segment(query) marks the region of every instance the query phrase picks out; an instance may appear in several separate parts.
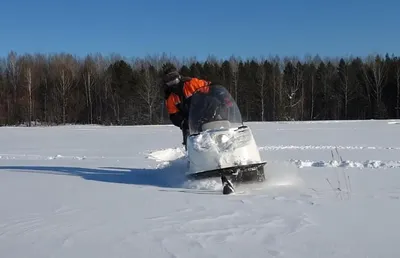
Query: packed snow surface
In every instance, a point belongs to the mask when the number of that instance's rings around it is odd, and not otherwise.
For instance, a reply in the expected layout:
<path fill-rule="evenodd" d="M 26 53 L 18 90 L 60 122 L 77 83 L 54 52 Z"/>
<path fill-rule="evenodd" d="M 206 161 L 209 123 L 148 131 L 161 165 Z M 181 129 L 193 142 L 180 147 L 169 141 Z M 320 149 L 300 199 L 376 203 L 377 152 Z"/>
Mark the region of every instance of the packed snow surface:
<path fill-rule="evenodd" d="M 268 162 L 266 169 L 268 181 L 264 183 L 238 186 L 234 195 L 222 195 L 220 180 L 205 180 L 189 183 L 184 176 L 187 166 L 179 129 L 172 126 L 147 126 L 125 127 L 85 126 L 40 127 L 34 128 L 12 127 L 0 127 L 0 256 L 10 258 L 128 257 L 302 257 L 306 258 L 323 257 L 400 257 L 398 242 L 400 238 L 400 121 L 392 120 L 374 121 L 332 121 L 316 122 L 248 123 L 251 127 L 262 158 Z"/>

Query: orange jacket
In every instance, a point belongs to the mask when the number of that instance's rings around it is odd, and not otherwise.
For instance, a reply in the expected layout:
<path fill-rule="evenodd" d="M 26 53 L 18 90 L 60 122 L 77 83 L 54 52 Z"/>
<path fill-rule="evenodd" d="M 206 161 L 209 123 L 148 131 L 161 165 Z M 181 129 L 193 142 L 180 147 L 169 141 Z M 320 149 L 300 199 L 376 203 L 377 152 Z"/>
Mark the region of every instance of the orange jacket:
<path fill-rule="evenodd" d="M 205 90 L 206 91 L 208 91 L 209 87 L 208 87 L 211 83 L 211 82 L 204 80 L 196 78 L 192 78 L 184 82 L 182 92 L 184 99 L 190 98 L 194 92 L 201 88 Z M 179 96 L 175 93 L 171 93 L 166 100 L 166 107 L 169 114 L 170 115 L 177 113 L 180 111 L 178 107 L 184 100 L 181 100 Z"/>

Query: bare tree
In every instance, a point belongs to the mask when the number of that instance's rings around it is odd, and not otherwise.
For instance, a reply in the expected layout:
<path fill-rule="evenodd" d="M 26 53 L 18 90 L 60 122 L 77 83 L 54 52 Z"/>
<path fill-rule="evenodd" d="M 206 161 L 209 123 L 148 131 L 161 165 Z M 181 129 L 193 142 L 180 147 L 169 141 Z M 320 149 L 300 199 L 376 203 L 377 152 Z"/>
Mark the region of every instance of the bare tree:
<path fill-rule="evenodd" d="M 328 60 L 326 67 L 326 73 L 325 73 L 323 82 L 324 84 L 324 99 L 326 107 L 325 110 L 325 114 L 326 118 L 331 117 L 335 118 L 336 119 L 340 118 L 336 115 L 335 111 L 335 105 L 333 104 L 335 96 L 334 93 L 334 83 L 337 79 L 337 71 L 335 66 L 338 66 L 332 60 Z"/>
<path fill-rule="evenodd" d="M 38 66 L 38 71 L 40 75 L 38 79 L 38 84 L 40 84 L 43 89 L 42 92 L 42 103 L 41 103 L 43 111 L 43 119 L 46 123 L 50 123 L 51 118 L 49 116 L 49 111 L 50 109 L 48 104 L 49 102 L 49 95 L 50 89 L 49 85 L 51 84 L 51 78 L 50 61 L 46 56 L 42 55 L 37 55 L 36 58 L 36 62 L 39 67 Z"/>
<path fill-rule="evenodd" d="M 304 77 L 304 71 L 303 64 L 299 61 L 298 60 L 296 67 L 296 71 L 295 76 L 296 74 L 296 80 L 295 78 L 296 86 L 293 88 L 301 89 L 301 94 L 300 98 L 301 108 L 300 118 L 301 120 L 304 119 L 305 115 L 305 102 L 306 96 L 305 96 Z"/>
<path fill-rule="evenodd" d="M 3 124 L 8 122 L 9 117 L 7 115 L 7 120 L 6 117 L 6 101 L 8 97 L 6 85 L 6 78 L 5 80 L 4 75 L 6 68 L 6 63 L 5 59 L 0 57 L 0 122 Z"/>
<path fill-rule="evenodd" d="M 233 87 L 233 90 L 231 89 L 230 88 L 230 92 L 234 91 L 233 97 L 236 102 L 238 102 L 238 91 L 239 75 L 239 71 L 238 62 L 235 57 L 231 57 L 229 61 L 230 62 L 230 66 L 232 70 L 231 75 L 232 73 L 232 83 L 231 87 Z"/>
<path fill-rule="evenodd" d="M 107 69 L 109 65 L 108 61 L 100 54 L 93 55 L 93 60 L 95 67 L 96 80 L 92 89 L 94 92 L 93 96 L 94 100 L 91 99 L 92 105 L 96 106 L 93 108 L 95 113 L 97 117 L 96 120 L 98 121 L 102 121 L 103 113 L 105 109 L 104 104 L 106 101 L 104 97 L 106 97 L 106 93 L 109 84 L 106 79 L 107 73 Z M 93 104 L 93 100 L 96 103 Z"/>
<path fill-rule="evenodd" d="M 310 117 L 310 120 L 313 120 L 314 118 L 315 99 L 315 91 L 316 71 L 314 65 L 310 70 L 310 75 L 311 83 L 310 81 L 311 87 L 311 94 L 310 99 L 311 97 Z"/>
<path fill-rule="evenodd" d="M 12 93 L 13 91 L 12 98 L 13 100 L 11 104 L 9 97 L 8 99 L 7 97 L 7 102 L 8 110 L 13 110 L 12 114 L 9 114 L 15 119 L 17 115 L 17 108 L 18 88 L 20 75 L 21 73 L 20 68 L 18 64 L 18 60 L 17 53 L 13 51 L 12 51 L 8 54 L 7 63 L 7 67 L 6 69 L 8 82 L 9 82 L 12 88 Z"/>
<path fill-rule="evenodd" d="M 113 111 L 114 121 L 120 121 L 120 107 L 115 93 L 113 92 L 112 87 L 112 75 L 110 71 L 106 70 L 103 76 L 103 80 L 104 90 L 103 89 L 104 96 L 104 100 L 106 104 L 107 107 L 111 107 L 112 111 Z"/>
<path fill-rule="evenodd" d="M 272 57 L 272 56 L 268 58 L 272 65 L 272 72 L 271 76 L 272 76 L 271 80 L 273 91 L 273 120 L 278 119 L 278 121 L 281 117 L 282 110 L 284 109 L 283 104 L 284 89 L 283 84 L 282 72 L 284 64 L 283 63 L 278 56 Z"/>
<path fill-rule="evenodd" d="M 396 86 L 397 91 L 396 100 L 396 117 L 399 118 L 400 118 L 400 60 L 398 59 L 396 59 L 395 62 Z"/>
<path fill-rule="evenodd" d="M 292 120 L 296 120 L 300 117 L 294 108 L 304 101 L 303 82 L 303 70 L 302 66 L 299 61 L 295 58 L 290 59 L 286 57 L 285 62 L 289 70 L 287 76 L 285 88 L 286 96 L 287 94 L 289 104 L 285 107 L 289 108 L 289 117 L 286 118 Z M 300 110 L 300 115 L 302 118 L 303 110 L 303 104 Z M 300 95 L 297 93 L 300 89 Z M 292 65 L 296 62 L 296 66 Z"/>
<path fill-rule="evenodd" d="M 25 77 L 27 85 L 28 95 L 28 122 L 29 128 L 31 125 L 32 117 L 33 117 L 32 113 L 33 108 L 32 101 L 32 68 L 29 64 L 26 68 L 25 73 Z"/>
<path fill-rule="evenodd" d="M 344 116 L 346 120 L 348 117 L 348 108 L 349 102 L 353 100 L 356 96 L 356 90 L 355 83 L 352 79 L 352 78 L 351 74 L 353 70 L 351 65 L 349 64 L 349 60 L 345 61 L 344 59 L 341 59 L 338 68 L 338 74 L 340 85 L 340 94 L 344 100 L 344 112 L 345 112 Z"/>
<path fill-rule="evenodd" d="M 256 77 L 258 94 L 255 94 L 258 96 L 260 103 L 260 115 L 261 121 L 265 121 L 265 109 L 266 105 L 265 104 L 265 99 L 266 101 L 268 91 L 267 90 L 267 77 L 265 64 L 265 60 L 261 60 L 260 64 L 258 65 L 257 70 Z"/>
<path fill-rule="evenodd" d="M 20 70 L 17 63 L 18 60 L 16 52 L 12 51 L 11 51 L 8 56 L 7 64 L 8 76 L 9 76 L 8 80 L 11 84 L 13 89 L 13 93 L 14 103 L 15 105 L 17 102 L 17 93 L 18 79 L 20 75 Z"/>
<path fill-rule="evenodd" d="M 85 89 L 86 103 L 87 109 L 88 107 L 89 123 L 93 125 L 93 100 L 92 102 L 93 89 L 96 83 L 97 78 L 97 71 L 95 62 L 91 56 L 87 56 L 84 61 L 83 73 L 82 75 L 84 83 Z"/>
<path fill-rule="evenodd" d="M 137 92 L 140 97 L 146 105 L 147 109 L 147 121 L 150 125 L 153 121 L 155 109 L 160 106 L 158 105 L 160 98 L 160 89 L 157 84 L 157 71 L 154 66 L 146 61 L 142 63 L 140 71 L 140 81 Z"/>
<path fill-rule="evenodd" d="M 372 56 L 368 56 L 367 61 L 364 66 L 364 74 L 367 86 L 371 89 L 375 98 L 376 102 L 376 112 L 378 117 L 381 117 L 383 112 L 382 93 L 385 86 L 385 82 L 388 70 L 386 63 L 378 55 L 374 57 Z"/>
<path fill-rule="evenodd" d="M 56 85 L 56 91 L 61 101 L 62 117 L 62 123 L 65 124 L 67 117 L 67 109 L 69 98 L 69 92 L 74 85 L 74 81 L 77 76 L 77 70 L 78 66 L 75 59 L 71 55 L 65 54 L 61 54 L 54 57 L 52 65 L 53 66 Z"/>

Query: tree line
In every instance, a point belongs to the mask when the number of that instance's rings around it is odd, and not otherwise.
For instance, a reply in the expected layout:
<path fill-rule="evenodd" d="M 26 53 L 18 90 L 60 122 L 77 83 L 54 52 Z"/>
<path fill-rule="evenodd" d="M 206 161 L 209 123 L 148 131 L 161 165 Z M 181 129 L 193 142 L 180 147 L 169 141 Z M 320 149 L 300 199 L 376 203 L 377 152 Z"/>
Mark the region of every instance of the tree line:
<path fill-rule="evenodd" d="M 205 79 L 220 83 L 226 87 L 237 102 L 245 121 L 331 120 L 400 118 L 400 58 L 395 56 L 370 55 L 366 57 L 330 58 L 323 59 L 318 56 L 308 56 L 302 59 L 295 57 L 277 57 L 241 59 L 233 56 L 223 61 L 212 56 L 201 62 L 193 58 L 181 59 L 164 55 L 128 59 L 117 55 L 104 56 L 100 54 L 93 54 L 82 57 L 77 57 L 67 53 L 49 54 L 27 54 L 19 55 L 12 50 L 6 57 L 0 58 L 0 125 L 41 124 L 51 125 L 58 124 L 92 124 L 117 125 L 161 124 L 170 122 L 164 105 L 163 90 L 160 86 L 160 78 L 167 67 L 174 66 L 184 75 Z"/>

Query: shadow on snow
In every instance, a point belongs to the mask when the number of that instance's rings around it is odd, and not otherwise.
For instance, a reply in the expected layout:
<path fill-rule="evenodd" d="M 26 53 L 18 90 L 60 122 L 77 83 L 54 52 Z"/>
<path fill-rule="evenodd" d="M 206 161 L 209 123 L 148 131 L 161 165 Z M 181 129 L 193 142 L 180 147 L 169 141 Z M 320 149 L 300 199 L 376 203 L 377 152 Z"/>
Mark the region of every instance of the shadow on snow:
<path fill-rule="evenodd" d="M 186 159 L 182 158 L 172 161 L 163 167 L 157 168 L 128 168 L 112 167 L 90 168 L 76 167 L 54 166 L 0 166 L 0 170 L 16 170 L 20 172 L 37 173 L 63 175 L 78 176 L 88 180 L 113 183 L 154 186 L 169 188 L 178 188 L 182 186 L 186 180 L 184 173 L 187 167 Z"/>

